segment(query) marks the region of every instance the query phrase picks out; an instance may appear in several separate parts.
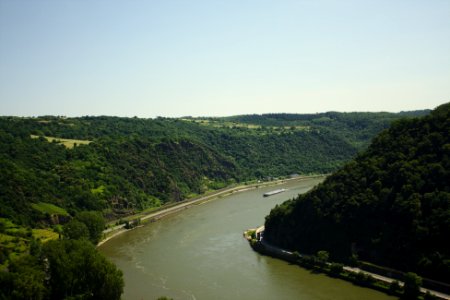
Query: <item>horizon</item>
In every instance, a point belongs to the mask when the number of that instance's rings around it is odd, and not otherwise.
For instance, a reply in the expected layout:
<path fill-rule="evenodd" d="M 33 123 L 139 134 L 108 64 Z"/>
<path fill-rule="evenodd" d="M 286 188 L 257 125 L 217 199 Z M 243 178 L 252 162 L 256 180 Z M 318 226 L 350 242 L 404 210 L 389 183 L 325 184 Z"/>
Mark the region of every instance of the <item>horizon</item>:
<path fill-rule="evenodd" d="M 315 115 L 331 113 L 351 114 L 354 113 L 371 113 L 375 114 L 380 113 L 397 114 L 410 112 L 427 111 L 431 111 L 438 107 L 447 103 L 448 102 L 440 104 L 436 107 L 432 108 L 417 109 L 411 110 L 389 111 L 342 111 L 330 110 L 318 112 L 310 113 L 284 112 L 253 113 L 246 114 L 226 115 L 213 116 L 209 115 L 202 115 L 194 116 L 190 115 L 169 117 L 169 116 L 142 117 L 138 116 L 105 115 L 75 115 L 71 116 L 61 115 L 49 115 L 51 114 L 20 116 L 22 115 L 0 115 L 0 117 L 5 118 L 11 117 L 14 118 L 29 118 L 33 119 L 38 118 L 52 117 L 57 118 L 76 118 L 93 117 L 91 118 L 100 117 L 123 118 L 127 118 L 134 119 L 132 118 L 143 119 L 156 119 L 160 118 L 169 119 L 178 119 L 191 118 L 195 119 L 210 118 L 224 118 L 244 116 L 251 116 L 255 115 L 259 116 L 276 115 Z"/>
<path fill-rule="evenodd" d="M 380 1 L 376 2 L 351 0 L 344 3 L 335 0 L 270 2 L 266 1 L 231 1 L 224 3 L 197 0 L 188 3 L 176 0 L 163 2 L 103 0 L 87 2 L 42 0 L 33 2 L 0 0 L 0 114 L 22 116 L 52 115 L 79 116 L 88 115 L 137 116 L 142 118 L 196 116 L 226 116 L 288 112 L 312 114 L 327 111 L 393 112 L 432 109 L 450 100 L 450 17 L 450 1 Z"/>

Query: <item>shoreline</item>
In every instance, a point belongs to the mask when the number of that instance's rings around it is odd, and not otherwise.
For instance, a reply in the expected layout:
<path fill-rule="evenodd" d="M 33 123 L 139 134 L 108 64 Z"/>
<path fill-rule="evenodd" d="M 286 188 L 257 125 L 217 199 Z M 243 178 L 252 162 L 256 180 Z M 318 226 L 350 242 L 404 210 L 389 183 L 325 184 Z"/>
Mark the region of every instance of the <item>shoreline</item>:
<path fill-rule="evenodd" d="M 271 181 L 255 183 L 247 185 L 243 184 L 236 186 L 227 187 L 208 194 L 205 194 L 192 199 L 187 199 L 175 204 L 176 205 L 170 204 L 155 211 L 146 213 L 141 212 L 130 216 L 133 220 L 139 219 L 146 222 L 154 222 L 162 218 L 193 206 L 215 200 L 224 196 L 227 196 L 234 193 L 246 191 L 263 187 L 283 184 L 289 182 L 298 181 L 316 178 L 324 178 L 328 176 L 328 174 L 317 174 L 319 175 L 299 176 L 294 178 L 280 179 Z M 125 229 L 125 224 L 120 224 L 103 231 L 103 237 L 96 246 L 98 247 L 115 237 L 134 228 L 129 229 Z"/>
<path fill-rule="evenodd" d="M 396 280 L 400 286 L 403 286 L 403 282 L 396 279 L 357 268 L 342 265 L 342 271 L 338 274 L 334 274 L 331 270 L 327 270 L 327 268 L 334 264 L 331 262 L 321 263 L 324 265 L 311 265 L 307 267 L 304 263 L 300 261 L 310 258 L 314 256 L 303 255 L 296 252 L 292 252 L 267 243 L 263 239 L 264 229 L 264 225 L 257 228 L 252 228 L 244 231 L 243 236 L 249 243 L 252 249 L 261 255 L 265 255 L 291 263 L 307 269 L 311 268 L 334 278 L 348 281 L 360 286 L 377 290 L 394 296 L 401 296 L 398 292 L 390 294 L 389 289 L 389 285 Z M 427 292 L 439 299 L 446 300 L 450 300 L 450 295 L 427 288 L 420 287 L 420 291 L 424 296 Z M 359 283 L 348 274 L 358 275 L 359 274 L 364 274 L 364 276 L 372 278 L 373 282 L 369 284 Z M 375 282 L 380 282 L 388 286 L 383 287 L 376 284 Z M 343 275 L 345 272 L 347 275 Z"/>

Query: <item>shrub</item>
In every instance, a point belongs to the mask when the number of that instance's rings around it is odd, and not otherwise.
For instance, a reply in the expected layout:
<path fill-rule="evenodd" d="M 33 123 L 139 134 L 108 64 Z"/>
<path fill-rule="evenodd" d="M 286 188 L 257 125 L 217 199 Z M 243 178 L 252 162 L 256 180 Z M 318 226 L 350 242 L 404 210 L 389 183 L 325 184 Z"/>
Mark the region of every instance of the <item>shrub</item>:
<path fill-rule="evenodd" d="M 399 282 L 396 280 L 395 280 L 391 282 L 389 286 L 389 293 L 393 295 L 395 295 L 399 293 L 400 293 L 401 289 Z"/>
<path fill-rule="evenodd" d="M 343 265 L 339 263 L 331 263 L 330 268 L 330 273 L 335 276 L 338 276 L 343 270 Z"/>

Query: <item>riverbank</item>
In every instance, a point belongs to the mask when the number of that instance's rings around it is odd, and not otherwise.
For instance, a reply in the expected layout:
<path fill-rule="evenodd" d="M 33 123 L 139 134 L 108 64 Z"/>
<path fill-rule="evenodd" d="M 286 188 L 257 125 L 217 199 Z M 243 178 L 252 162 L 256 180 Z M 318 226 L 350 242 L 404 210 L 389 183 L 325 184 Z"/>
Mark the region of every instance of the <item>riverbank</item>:
<path fill-rule="evenodd" d="M 154 211 L 146 213 L 141 212 L 129 217 L 130 222 L 137 220 L 144 223 L 156 221 L 164 217 L 191 207 L 197 205 L 236 193 L 269 186 L 275 186 L 289 182 L 305 180 L 309 179 L 326 177 L 326 174 L 319 174 L 321 175 L 301 176 L 297 177 L 264 182 L 259 182 L 251 184 L 241 184 L 243 185 L 229 187 L 215 191 L 211 193 L 194 198 L 185 200 L 177 203 L 164 206 Z M 134 228 L 128 229 L 125 228 L 126 224 L 119 224 L 103 231 L 103 239 L 96 245 L 98 246 L 102 245 L 111 239 Z"/>
<path fill-rule="evenodd" d="M 280 260 L 264 258 L 249 249 L 248 242 L 242 238 L 242 232 L 264 222 L 264 216 L 268 214 L 273 207 L 308 191 L 323 182 L 323 177 L 261 188 L 237 193 L 187 209 L 112 239 L 98 249 L 123 272 L 125 283 L 124 299 L 156 299 L 162 295 L 174 299 L 246 299 L 250 300 L 271 299 L 288 300 L 293 299 L 316 300 L 324 299 L 345 300 L 394 300 L 394 298 L 374 290 L 362 288 L 342 280 L 335 280 L 322 274 L 316 275 L 302 268 L 292 266 Z M 263 193 L 280 188 L 287 188 L 284 193 L 264 198 Z"/>
<path fill-rule="evenodd" d="M 333 277 L 345 280 L 361 286 L 370 288 L 396 296 L 401 296 L 404 283 L 393 278 L 388 277 L 356 268 L 339 264 L 322 261 L 315 256 L 302 255 L 297 252 L 293 252 L 268 244 L 264 239 L 264 225 L 254 229 L 249 229 L 244 232 L 244 236 L 249 242 L 253 250 L 261 254 L 284 260 L 290 263 L 298 265 L 305 268 L 314 270 L 314 272 L 321 272 Z M 450 300 L 450 295 L 424 288 L 419 288 L 423 296 L 432 295 L 433 299 L 437 299 Z"/>

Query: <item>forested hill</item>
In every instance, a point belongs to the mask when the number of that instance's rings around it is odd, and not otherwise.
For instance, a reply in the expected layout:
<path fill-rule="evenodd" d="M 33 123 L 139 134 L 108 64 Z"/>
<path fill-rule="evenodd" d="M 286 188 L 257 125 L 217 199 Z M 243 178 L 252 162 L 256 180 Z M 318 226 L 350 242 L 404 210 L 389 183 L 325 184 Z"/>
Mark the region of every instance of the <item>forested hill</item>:
<path fill-rule="evenodd" d="M 34 118 L 0 117 L 0 217 L 9 218 L 19 224 L 34 225 L 60 207 L 72 215 L 84 210 L 99 210 L 110 216 L 118 216 L 176 201 L 233 183 L 293 174 L 327 173 L 337 169 L 363 149 L 374 135 L 405 114 L 377 113 L 328 113 L 311 115 L 269 115 L 220 118 L 146 119 L 109 117 L 91 117 L 69 118 L 49 116 Z M 422 115 L 427 111 L 417 111 L 409 115 Z"/>
<path fill-rule="evenodd" d="M 420 274 L 424 276 L 450 282 L 450 250 L 448 244 L 450 230 L 450 104 L 445 104 L 432 111 L 430 115 L 424 117 L 397 121 L 390 128 L 377 136 L 367 150 L 326 179 L 323 183 L 307 194 L 301 195 L 274 208 L 266 219 L 266 229 L 265 236 L 268 241 L 285 248 L 294 249 L 302 253 L 314 254 L 321 250 L 329 251 L 333 260 L 347 261 L 351 256 L 374 263 Z"/>

